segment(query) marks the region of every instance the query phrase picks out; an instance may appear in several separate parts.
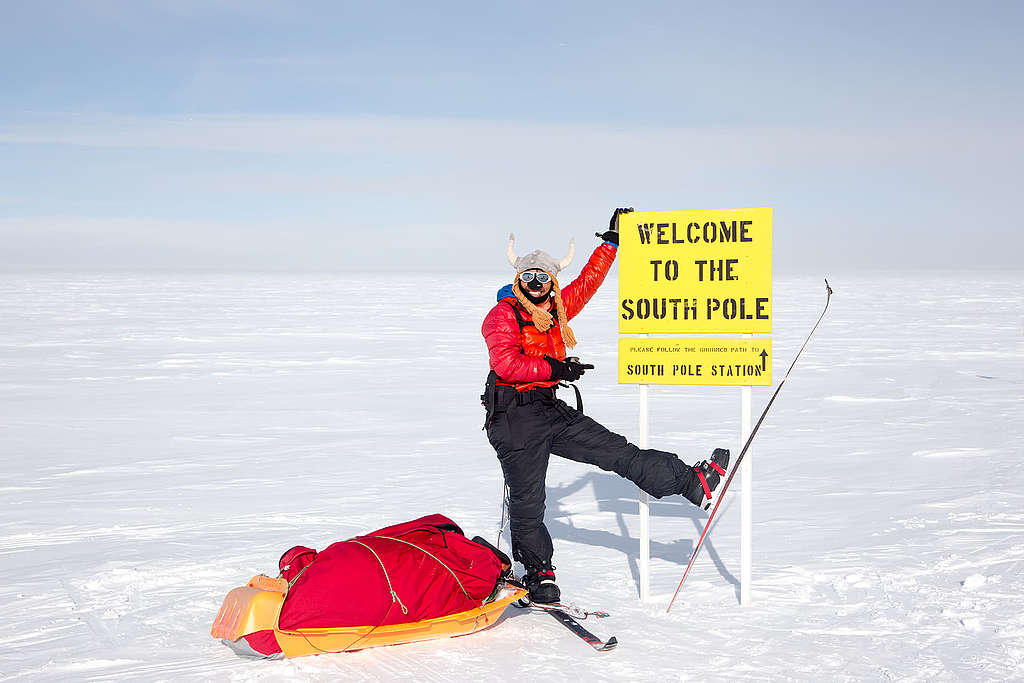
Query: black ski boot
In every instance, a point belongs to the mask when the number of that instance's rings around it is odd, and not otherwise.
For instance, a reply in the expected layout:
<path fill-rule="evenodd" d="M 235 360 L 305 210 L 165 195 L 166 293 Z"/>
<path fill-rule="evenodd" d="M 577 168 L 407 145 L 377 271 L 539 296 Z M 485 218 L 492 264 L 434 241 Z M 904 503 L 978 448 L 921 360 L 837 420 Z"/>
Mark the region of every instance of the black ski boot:
<path fill-rule="evenodd" d="M 523 583 L 529 592 L 529 598 L 531 602 L 546 604 L 556 603 L 560 601 L 560 590 L 555 581 L 555 576 L 553 568 L 533 570 L 528 569 L 523 578 Z"/>
<path fill-rule="evenodd" d="M 730 450 L 717 447 L 713 452 L 710 461 L 702 461 L 693 466 L 695 474 L 690 489 L 683 494 L 693 504 L 705 510 L 709 509 L 713 501 L 712 494 L 717 488 L 722 478 L 726 473 L 730 458 Z"/>

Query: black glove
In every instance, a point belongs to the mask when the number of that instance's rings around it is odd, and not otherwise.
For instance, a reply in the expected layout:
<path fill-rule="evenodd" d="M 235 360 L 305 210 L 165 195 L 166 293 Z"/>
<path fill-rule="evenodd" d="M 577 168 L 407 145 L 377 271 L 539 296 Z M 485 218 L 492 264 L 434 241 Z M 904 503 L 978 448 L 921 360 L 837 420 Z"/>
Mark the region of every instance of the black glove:
<path fill-rule="evenodd" d="M 551 367 L 551 381 L 561 381 L 563 380 L 571 382 L 578 380 L 584 374 L 587 369 L 592 369 L 595 367 L 590 364 L 582 364 L 579 358 L 575 357 L 568 357 L 563 362 L 556 359 L 545 355 L 544 359 L 548 362 Z"/>
<path fill-rule="evenodd" d="M 619 243 L 619 217 L 621 214 L 630 213 L 635 210 L 631 207 L 627 208 L 617 208 L 614 212 L 609 222 L 609 229 L 604 233 L 595 233 L 595 235 L 600 237 L 605 241 L 618 245 Z"/>

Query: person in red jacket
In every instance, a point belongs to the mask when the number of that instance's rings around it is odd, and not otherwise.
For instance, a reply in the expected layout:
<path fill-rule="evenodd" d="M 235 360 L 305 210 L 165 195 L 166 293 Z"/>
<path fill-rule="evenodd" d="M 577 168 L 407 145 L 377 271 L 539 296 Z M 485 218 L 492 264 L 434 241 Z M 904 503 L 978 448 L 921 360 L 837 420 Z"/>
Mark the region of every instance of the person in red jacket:
<path fill-rule="evenodd" d="M 689 467 L 671 452 L 639 448 L 556 397 L 555 388 L 561 381 L 576 382 L 590 366 L 566 354 L 577 342 L 569 323 L 591 299 L 604 280 L 618 252 L 618 217 L 633 209 L 616 209 L 599 244 L 577 278 L 562 289 L 556 276 L 573 259 L 573 242 L 566 257 L 558 261 L 539 249 L 517 258 L 514 252 L 514 238 L 511 234 L 506 254 L 516 273 L 514 282 L 499 289 L 497 302 L 484 319 L 482 331 L 489 353 L 490 370 L 483 398 L 486 411 L 486 432 L 500 462 L 508 490 L 509 516 L 513 555 L 527 570 L 523 580 L 534 602 L 551 603 L 561 600 L 552 565 L 553 545 L 544 523 L 546 470 L 550 453 L 619 474 L 656 498 L 682 493 L 692 503 L 706 509 L 730 461 L 728 449 L 715 449 L 710 460 Z"/>

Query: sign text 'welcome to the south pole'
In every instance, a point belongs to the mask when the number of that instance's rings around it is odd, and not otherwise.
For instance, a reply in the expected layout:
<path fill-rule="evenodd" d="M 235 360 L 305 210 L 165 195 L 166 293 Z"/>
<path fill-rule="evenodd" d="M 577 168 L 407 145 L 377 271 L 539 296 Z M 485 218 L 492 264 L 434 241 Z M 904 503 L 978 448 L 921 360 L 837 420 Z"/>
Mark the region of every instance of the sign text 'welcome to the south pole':
<path fill-rule="evenodd" d="M 772 328 L 771 268 L 772 208 L 639 212 L 620 216 L 619 334 L 658 333 L 770 333 Z"/>

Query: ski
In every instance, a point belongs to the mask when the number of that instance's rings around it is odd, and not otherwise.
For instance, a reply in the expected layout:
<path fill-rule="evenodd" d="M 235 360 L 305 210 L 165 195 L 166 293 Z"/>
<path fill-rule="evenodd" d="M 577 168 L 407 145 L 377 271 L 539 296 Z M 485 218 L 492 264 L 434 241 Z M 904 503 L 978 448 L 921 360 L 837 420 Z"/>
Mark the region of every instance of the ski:
<path fill-rule="evenodd" d="M 598 610 L 593 610 L 589 611 L 571 603 L 534 603 L 525 597 L 514 603 L 517 607 L 526 608 L 531 608 L 545 610 L 560 610 L 579 620 L 584 620 L 591 616 L 597 619 L 609 617 L 610 613 Z"/>
<path fill-rule="evenodd" d="M 527 597 L 514 603 L 516 607 L 527 609 L 534 609 L 548 613 L 572 632 L 600 652 L 605 652 L 614 649 L 618 643 L 617 639 L 613 636 L 607 640 L 603 641 L 580 624 L 575 617 L 566 611 L 561 603 L 544 604 L 531 602 Z M 605 612 L 587 612 L 575 607 L 582 614 L 581 619 L 591 616 L 602 618 L 609 615 Z"/>
<path fill-rule="evenodd" d="M 603 641 L 581 625 L 578 621 L 565 612 L 557 609 L 546 609 L 545 611 L 575 634 L 594 648 L 597 652 L 606 652 L 612 650 L 617 646 L 618 642 L 614 636 L 610 637 L 607 641 Z"/>
<path fill-rule="evenodd" d="M 826 302 L 822 313 L 804 342 L 783 378 L 779 384 L 749 435 L 728 476 L 715 497 L 715 502 L 677 588 L 673 595 L 666 612 L 670 611 L 699 552 L 721 502 L 756 434 L 778 394 L 796 363 L 827 311 L 833 291 L 826 279 Z"/>

